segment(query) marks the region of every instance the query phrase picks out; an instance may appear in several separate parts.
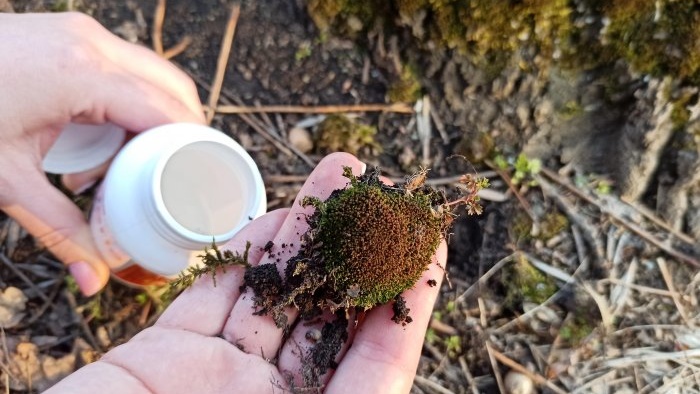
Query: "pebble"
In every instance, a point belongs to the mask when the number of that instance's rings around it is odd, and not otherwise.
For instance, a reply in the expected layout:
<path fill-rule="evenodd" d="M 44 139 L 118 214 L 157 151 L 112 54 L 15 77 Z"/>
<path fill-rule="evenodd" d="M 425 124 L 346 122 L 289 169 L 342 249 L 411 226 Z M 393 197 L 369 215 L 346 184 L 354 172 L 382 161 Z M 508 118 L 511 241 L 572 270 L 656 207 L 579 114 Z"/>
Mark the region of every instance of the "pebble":
<path fill-rule="evenodd" d="M 300 151 L 304 153 L 308 153 L 312 150 L 314 146 L 313 141 L 310 134 L 307 130 L 302 128 L 294 127 L 289 132 L 288 137 L 290 144 Z"/>
<path fill-rule="evenodd" d="M 20 322 L 25 315 L 24 313 L 28 299 L 21 290 L 15 287 L 9 287 L 0 293 L 0 327 L 5 329 L 14 327 Z"/>
<path fill-rule="evenodd" d="M 505 389 L 508 394 L 530 394 L 534 393 L 535 388 L 534 383 L 531 378 L 524 374 L 511 370 L 506 375 L 504 381 Z"/>

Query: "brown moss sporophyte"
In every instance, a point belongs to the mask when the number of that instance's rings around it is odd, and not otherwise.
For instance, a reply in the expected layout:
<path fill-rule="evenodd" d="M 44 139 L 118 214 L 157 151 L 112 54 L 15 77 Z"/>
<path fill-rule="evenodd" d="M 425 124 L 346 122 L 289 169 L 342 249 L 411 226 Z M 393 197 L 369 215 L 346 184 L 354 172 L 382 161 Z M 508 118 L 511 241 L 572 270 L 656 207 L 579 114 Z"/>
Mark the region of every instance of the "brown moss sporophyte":
<path fill-rule="evenodd" d="M 404 183 L 392 185 L 382 182 L 378 168 L 359 176 L 353 175 L 349 167 L 344 167 L 343 174 L 349 181 L 345 188 L 336 190 L 324 201 L 314 197 L 303 197 L 301 205 L 314 207 L 313 213 L 306 218 L 309 228 L 301 237 L 301 249 L 287 261 L 283 272 L 279 272 L 277 265 L 272 263 L 253 266 L 247 263 L 247 252 L 242 255 L 219 251 L 214 244 L 203 256 L 203 266 L 191 269 L 174 282 L 173 286 L 188 285 L 197 277 L 225 266 L 242 265 L 245 269 L 243 289 L 252 291 L 256 315 L 271 315 L 277 326 L 286 332 L 290 329 L 284 309 L 290 307 L 298 309 L 301 322 L 317 319 L 326 311 L 334 312 L 335 319 L 323 328 L 320 341 L 313 346 L 304 373 L 305 383 L 313 386 L 328 369 L 333 367 L 335 357 L 347 335 L 347 318 L 355 312 L 361 312 L 383 304 L 392 303 L 395 316 L 391 320 L 404 325 L 411 322 L 410 309 L 401 296 L 402 292 L 415 286 L 423 273 L 428 267 L 442 239 L 446 238 L 458 206 L 464 206 L 468 214 L 480 214 L 478 191 L 488 186 L 488 180 L 470 175 L 461 176 L 461 196 L 450 201 L 444 193 L 426 185 L 427 170 L 422 170 L 406 179 Z"/>

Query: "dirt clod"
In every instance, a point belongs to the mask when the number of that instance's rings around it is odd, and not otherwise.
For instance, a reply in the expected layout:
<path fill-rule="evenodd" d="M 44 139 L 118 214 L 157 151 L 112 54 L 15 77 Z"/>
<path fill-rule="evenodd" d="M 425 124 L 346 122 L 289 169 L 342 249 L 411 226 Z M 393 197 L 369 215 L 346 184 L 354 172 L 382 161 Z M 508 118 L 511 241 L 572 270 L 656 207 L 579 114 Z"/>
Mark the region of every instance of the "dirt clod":
<path fill-rule="evenodd" d="M 410 309 L 406 306 L 406 302 L 404 298 L 399 295 L 395 299 L 392 307 L 394 314 L 392 321 L 403 326 L 412 322 L 414 320 L 409 315 Z"/>

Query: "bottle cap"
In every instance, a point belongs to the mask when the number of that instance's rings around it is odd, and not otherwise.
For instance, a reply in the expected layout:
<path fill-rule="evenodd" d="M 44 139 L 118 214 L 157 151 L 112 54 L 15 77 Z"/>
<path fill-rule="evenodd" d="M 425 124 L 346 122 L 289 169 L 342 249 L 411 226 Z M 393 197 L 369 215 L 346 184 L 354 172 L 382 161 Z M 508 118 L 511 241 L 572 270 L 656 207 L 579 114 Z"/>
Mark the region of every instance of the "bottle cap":
<path fill-rule="evenodd" d="M 83 172 L 97 167 L 109 160 L 123 145 L 127 133 L 124 129 L 111 123 L 107 123 L 99 125 L 88 125 L 68 123 L 45 156 L 43 162 L 44 171 L 56 174 L 67 174 Z"/>
<path fill-rule="evenodd" d="M 179 123 L 160 126 L 141 133 L 129 141 L 114 159 L 100 189 L 92 219 L 93 231 L 96 239 L 109 238 L 110 242 L 97 242 L 108 264 L 114 269 L 119 269 L 127 257 L 148 271 L 171 278 L 188 267 L 200 263 L 204 247 L 215 241 L 219 244 L 225 243 L 253 219 L 266 212 L 266 192 L 261 175 L 254 161 L 242 147 L 224 133 L 206 126 Z M 109 250 L 115 247 L 119 249 L 119 254 Z M 111 233 L 105 237 L 104 231 Z M 99 223 L 103 216 L 104 224 Z"/>

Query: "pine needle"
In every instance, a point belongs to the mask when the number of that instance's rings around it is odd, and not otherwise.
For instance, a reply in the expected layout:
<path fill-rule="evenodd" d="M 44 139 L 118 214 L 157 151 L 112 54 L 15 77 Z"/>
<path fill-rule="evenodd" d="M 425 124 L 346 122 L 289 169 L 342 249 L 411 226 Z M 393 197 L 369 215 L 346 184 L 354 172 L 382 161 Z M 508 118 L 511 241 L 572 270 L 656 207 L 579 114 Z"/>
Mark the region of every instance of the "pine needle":
<path fill-rule="evenodd" d="M 207 274 L 211 273 L 214 286 L 216 286 L 216 272 L 220 269 L 224 272 L 227 267 L 236 266 L 249 267 L 248 258 L 251 243 L 247 241 L 245 249 L 242 255 L 240 253 L 227 250 L 221 252 L 213 240 L 209 248 L 205 247 L 204 254 L 198 256 L 202 261 L 202 265 L 189 267 L 186 271 L 179 274 L 178 278 L 171 282 L 169 292 L 173 293 L 178 290 L 188 288 L 199 278 Z"/>

